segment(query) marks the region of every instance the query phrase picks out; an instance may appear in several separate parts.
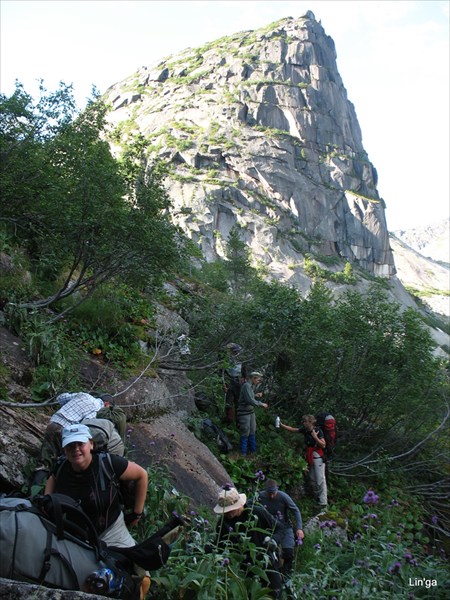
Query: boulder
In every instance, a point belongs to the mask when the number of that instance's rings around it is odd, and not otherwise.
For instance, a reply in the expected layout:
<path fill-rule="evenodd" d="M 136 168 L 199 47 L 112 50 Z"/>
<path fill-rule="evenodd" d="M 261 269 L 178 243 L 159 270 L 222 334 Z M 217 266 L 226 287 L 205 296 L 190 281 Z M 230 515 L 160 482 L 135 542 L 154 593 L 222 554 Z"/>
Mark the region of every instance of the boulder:
<path fill-rule="evenodd" d="M 129 439 L 131 445 L 133 459 L 144 467 L 161 465 L 167 469 L 171 481 L 177 491 L 190 498 L 192 507 L 207 506 L 213 508 L 218 491 L 223 484 L 231 480 L 227 472 L 218 460 L 202 442 L 195 437 L 178 417 L 172 414 L 168 414 L 156 418 L 150 422 L 145 423 L 141 422 L 130 426 Z"/>
<path fill-rule="evenodd" d="M 11 600 L 22 600 L 26 598 L 44 600 L 88 600 L 103 599 L 106 597 L 79 591 L 71 591 L 55 589 L 51 589 L 38 585 L 14 581 L 6 578 L 0 578 L 0 598 Z"/>

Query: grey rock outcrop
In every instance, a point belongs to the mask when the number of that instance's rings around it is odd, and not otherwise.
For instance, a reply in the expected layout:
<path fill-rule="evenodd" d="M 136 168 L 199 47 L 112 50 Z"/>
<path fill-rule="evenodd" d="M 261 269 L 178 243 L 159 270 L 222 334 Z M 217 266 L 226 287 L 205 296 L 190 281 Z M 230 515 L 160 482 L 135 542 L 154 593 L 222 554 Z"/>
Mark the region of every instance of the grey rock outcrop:
<path fill-rule="evenodd" d="M 311 13 L 299 19 L 286 18 L 263 29 L 238 33 L 164 59 L 156 65 L 141 68 L 127 79 L 111 87 L 105 95 L 113 107 L 108 117 L 112 126 L 119 126 L 122 144 L 139 132 L 149 141 L 149 159 L 163 159 L 170 164 L 168 189 L 173 202 L 173 218 L 200 246 L 207 261 L 223 255 L 223 244 L 233 226 L 241 225 L 243 238 L 251 249 L 254 261 L 265 266 L 271 275 L 307 290 L 310 283 L 303 270 L 303 255 L 334 256 L 359 266 L 377 276 L 390 277 L 395 270 L 384 213 L 384 203 L 377 191 L 377 175 L 365 152 L 354 107 L 349 100 L 337 68 L 335 45 Z"/>
<path fill-rule="evenodd" d="M 48 600 L 100 600 L 106 597 L 79 591 L 70 591 L 46 588 L 40 585 L 19 582 L 4 578 L 0 578 L 0 598 L 11 600 L 21 600 L 25 599 Z"/>

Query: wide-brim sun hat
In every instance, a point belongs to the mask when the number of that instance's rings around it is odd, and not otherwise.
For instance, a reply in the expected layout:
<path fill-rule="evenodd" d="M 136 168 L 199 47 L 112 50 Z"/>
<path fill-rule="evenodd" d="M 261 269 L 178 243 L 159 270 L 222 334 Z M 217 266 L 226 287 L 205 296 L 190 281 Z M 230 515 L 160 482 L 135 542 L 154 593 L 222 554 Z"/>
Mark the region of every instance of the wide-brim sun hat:
<path fill-rule="evenodd" d="M 87 426 L 82 424 L 74 424 L 67 427 L 63 428 L 62 433 L 62 449 L 69 444 L 76 442 L 85 443 L 92 438 L 91 432 Z"/>
<path fill-rule="evenodd" d="M 217 505 L 213 509 L 214 512 L 218 514 L 223 514 L 238 509 L 242 507 L 246 504 L 247 498 L 246 494 L 240 494 L 235 487 L 229 489 L 221 491 L 218 498 Z"/>

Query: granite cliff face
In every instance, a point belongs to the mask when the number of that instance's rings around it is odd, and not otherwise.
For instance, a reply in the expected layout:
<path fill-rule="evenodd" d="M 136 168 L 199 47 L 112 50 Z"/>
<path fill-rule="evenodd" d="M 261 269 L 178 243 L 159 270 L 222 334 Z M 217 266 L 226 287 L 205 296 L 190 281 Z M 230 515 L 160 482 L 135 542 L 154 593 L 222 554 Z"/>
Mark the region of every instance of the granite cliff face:
<path fill-rule="evenodd" d="M 263 29 L 238 33 L 167 58 L 155 65 L 141 68 L 127 79 L 111 87 L 105 94 L 112 107 L 109 117 L 111 124 L 119 127 L 121 144 L 140 132 L 148 141 L 148 159 L 162 159 L 170 164 L 168 187 L 174 205 L 173 218 L 200 246 L 207 261 L 223 255 L 223 244 L 233 226 L 241 225 L 243 238 L 250 247 L 255 262 L 266 267 L 270 274 L 305 289 L 310 283 L 302 270 L 305 252 L 320 258 L 337 257 L 337 271 L 348 261 L 378 276 L 389 277 L 396 273 L 384 214 L 384 203 L 377 193 L 377 175 L 364 150 L 356 114 L 337 69 L 335 45 L 311 12 L 299 19 L 286 18 Z"/>

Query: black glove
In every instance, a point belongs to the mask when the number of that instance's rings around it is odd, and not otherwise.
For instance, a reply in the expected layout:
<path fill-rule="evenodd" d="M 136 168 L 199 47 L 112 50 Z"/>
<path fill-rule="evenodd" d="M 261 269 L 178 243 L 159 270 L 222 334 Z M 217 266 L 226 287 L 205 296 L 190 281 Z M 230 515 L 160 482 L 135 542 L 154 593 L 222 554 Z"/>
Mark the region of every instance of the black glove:
<path fill-rule="evenodd" d="M 143 513 L 137 513 L 133 512 L 125 514 L 124 516 L 125 524 L 128 526 L 135 521 L 139 521 L 143 516 Z"/>

